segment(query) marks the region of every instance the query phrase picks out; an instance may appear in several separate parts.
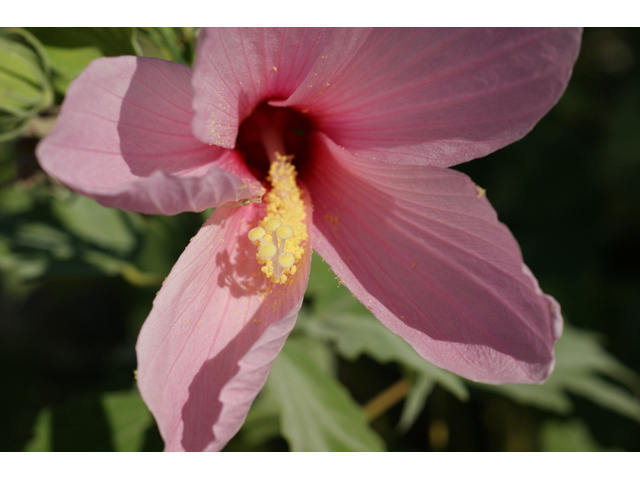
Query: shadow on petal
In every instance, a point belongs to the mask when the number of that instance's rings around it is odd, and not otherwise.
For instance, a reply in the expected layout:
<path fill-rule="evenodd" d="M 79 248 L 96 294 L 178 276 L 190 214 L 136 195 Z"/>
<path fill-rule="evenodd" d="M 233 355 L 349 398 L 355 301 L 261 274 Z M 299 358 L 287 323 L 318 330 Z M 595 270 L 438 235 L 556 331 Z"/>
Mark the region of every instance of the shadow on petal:
<path fill-rule="evenodd" d="M 240 369 L 236 359 L 241 358 L 251 347 L 254 342 L 256 325 L 252 322 L 246 325 L 231 342 L 214 357 L 204 363 L 190 384 L 188 400 L 184 405 L 181 412 L 184 428 L 181 442 L 183 447 L 187 451 L 204 451 L 208 445 L 216 440 L 220 441 L 223 439 L 215 439 L 213 432 L 213 427 L 220 418 L 223 405 L 220 399 L 220 393 L 230 378 L 234 378 Z M 264 385 L 256 385 L 254 398 Z M 224 378 L 220 379 L 217 374 L 223 370 Z M 236 433 L 232 432 L 225 442 Z M 238 425 L 238 430 L 242 424 L 241 420 Z"/>
<path fill-rule="evenodd" d="M 194 377 L 188 389 L 188 397 L 181 411 L 183 426 L 181 445 L 187 451 L 220 450 L 236 434 L 243 424 L 252 402 L 265 383 L 274 360 L 282 348 L 287 337 L 293 328 L 302 302 L 302 296 L 308 275 L 308 264 L 301 273 L 307 275 L 294 292 L 287 292 L 282 286 L 276 287 L 269 292 L 258 310 L 251 315 L 251 319 L 233 339 L 211 359 L 205 361 Z M 291 300 L 299 299 L 288 312 L 282 310 L 291 307 Z"/>
<path fill-rule="evenodd" d="M 397 166 L 359 160 L 342 150 L 325 137 L 315 152 L 324 162 L 313 162 L 313 169 L 305 179 L 314 196 L 314 230 L 321 239 L 313 247 L 329 263 L 340 279 L 365 306 L 386 326 L 409 342 L 427 361 L 473 379 L 490 382 L 503 381 L 531 382 L 545 379 L 553 363 L 554 325 L 555 320 L 552 306 L 529 275 L 524 274 L 521 252 L 511 233 L 497 218 L 486 198 L 480 198 L 474 184 L 464 175 L 454 171 L 432 167 Z"/>
<path fill-rule="evenodd" d="M 183 427 L 181 439 L 173 439 L 172 449 L 179 440 L 181 447 L 187 451 L 220 450 L 235 435 L 242 425 L 253 401 L 266 382 L 272 364 L 294 326 L 308 280 L 312 250 L 308 244 L 295 276 L 285 285 L 272 284 L 260 271 L 256 262 L 256 248 L 246 235 L 247 227 L 241 228 L 237 237 L 225 227 L 226 222 L 235 222 L 237 217 L 230 211 L 212 215 L 210 223 L 226 231 L 225 238 L 229 235 L 234 235 L 236 248 L 230 253 L 226 248 L 216 253 L 215 264 L 218 272 L 216 290 L 228 292 L 234 305 L 238 305 L 238 317 L 226 314 L 223 318 L 223 322 L 240 321 L 245 323 L 233 336 L 225 340 L 225 346 L 215 353 L 210 350 L 207 359 L 197 371 L 188 387 L 188 394 L 181 411 L 181 418 Z M 264 205 L 252 205 L 253 209 L 244 206 L 242 214 L 244 225 L 254 225 L 264 214 Z M 305 193 L 308 210 L 307 222 L 311 222 L 311 208 L 307 193 Z M 247 311 L 239 311 L 242 305 L 247 305 Z"/>
<path fill-rule="evenodd" d="M 193 114 L 191 103 L 192 96 L 190 83 L 192 70 L 185 66 L 160 60 L 136 57 L 135 68 L 124 96 L 121 101 L 120 114 L 117 127 L 120 143 L 120 153 L 128 165 L 132 174 L 139 177 L 149 177 L 156 169 L 171 174 L 183 174 L 208 164 L 220 157 L 227 150 L 203 144 L 192 135 L 190 122 Z"/>

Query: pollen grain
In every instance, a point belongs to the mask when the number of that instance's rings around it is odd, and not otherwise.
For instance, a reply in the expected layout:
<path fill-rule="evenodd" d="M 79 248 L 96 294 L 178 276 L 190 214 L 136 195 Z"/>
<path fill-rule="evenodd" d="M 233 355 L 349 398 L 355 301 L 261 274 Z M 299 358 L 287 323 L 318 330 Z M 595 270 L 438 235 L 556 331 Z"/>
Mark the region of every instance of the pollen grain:
<path fill-rule="evenodd" d="M 259 222 L 259 226 L 251 230 L 249 238 L 258 247 L 257 260 L 262 266 L 261 270 L 273 283 L 284 284 L 297 270 L 296 263 L 300 261 L 303 255 L 308 236 L 305 220 L 306 216 L 304 203 L 301 197 L 301 191 L 297 185 L 295 168 L 291 163 L 292 156 L 287 156 L 276 153 L 274 162 L 270 165 L 268 180 L 272 186 L 271 190 L 262 198 L 267 208 L 266 216 Z"/>

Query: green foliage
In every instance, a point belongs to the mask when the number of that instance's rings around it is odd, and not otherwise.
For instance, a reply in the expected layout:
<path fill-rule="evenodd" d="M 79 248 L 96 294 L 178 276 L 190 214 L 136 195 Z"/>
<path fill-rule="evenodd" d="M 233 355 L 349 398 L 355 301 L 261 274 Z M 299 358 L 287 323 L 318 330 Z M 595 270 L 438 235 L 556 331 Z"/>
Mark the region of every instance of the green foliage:
<path fill-rule="evenodd" d="M 134 262 L 134 257 L 146 227 L 146 223 L 140 215 L 107 208 L 88 198 L 60 191 L 52 197 L 43 186 L 34 189 L 31 196 L 25 196 L 25 191 L 18 186 L 12 186 L 0 192 L 0 207 L 6 212 L 0 219 L 0 242 L 11 253 L 0 259 L 0 269 L 14 276 L 14 285 L 23 284 L 43 275 L 122 275 L 134 284 L 147 285 L 158 285 L 163 277 L 156 274 L 145 274 L 139 271 Z"/>
<path fill-rule="evenodd" d="M 565 325 L 563 335 L 556 345 L 556 367 L 549 379 L 543 385 L 501 385 L 497 386 L 485 385 L 482 388 L 507 396 L 518 402 L 561 414 L 569 414 L 572 410 L 572 403 L 569 394 L 579 395 L 623 415 L 640 422 L 640 398 L 629 391 L 603 378 L 604 375 L 625 385 L 636 392 L 640 392 L 640 377 L 623 365 L 600 346 L 594 334 Z"/>
<path fill-rule="evenodd" d="M 61 48 L 94 47 L 99 49 L 104 56 L 135 55 L 138 53 L 134 45 L 135 35 L 135 29 L 128 27 L 124 28 L 104 27 L 87 27 L 59 28 L 40 27 L 27 29 L 46 46 L 53 46 Z"/>
<path fill-rule="evenodd" d="M 600 446 L 594 441 L 586 425 L 578 419 L 574 419 L 567 421 L 548 421 L 542 426 L 540 434 L 541 438 L 541 450 L 549 452 L 596 452 L 602 450 Z"/>
<path fill-rule="evenodd" d="M 402 366 L 412 386 L 407 399 L 399 425 L 400 429 L 406 431 L 413 423 L 422 410 L 428 395 L 437 383 L 463 401 L 468 399 L 468 392 L 461 378 L 425 362 L 409 344 L 386 328 L 369 313 L 351 294 L 347 289 L 341 288 L 334 275 L 318 255 L 314 253 L 312 264 L 312 272 L 307 291 L 312 300 L 311 312 L 301 315 L 298 328 L 311 337 L 330 343 L 338 354 L 345 358 L 353 361 L 365 354 L 381 363 L 394 362 Z"/>
<path fill-rule="evenodd" d="M 44 408 L 40 413 L 33 430 L 33 437 L 31 441 L 25 445 L 24 451 L 31 452 L 43 452 L 52 451 L 51 444 L 52 414 L 50 409 Z"/>
<path fill-rule="evenodd" d="M 78 400 L 72 403 L 70 408 L 43 409 L 38 418 L 34 430 L 34 437 L 25 447 L 25 451 L 87 451 L 96 450 L 125 452 L 126 451 L 140 451 L 144 444 L 146 433 L 153 421 L 152 417 L 137 391 L 115 392 L 104 395 L 100 400 L 88 399 Z M 83 423 L 94 426 L 101 422 L 107 430 L 102 435 L 97 435 L 97 429 L 87 430 L 83 427 Z"/>
<path fill-rule="evenodd" d="M 402 339 L 391 332 L 372 316 L 343 315 L 339 317 L 317 317 L 317 321 L 306 323 L 304 327 L 309 335 L 334 342 L 338 352 L 347 359 L 354 360 L 365 353 L 381 363 L 396 362 L 438 383 L 462 400 L 466 400 L 468 395 L 465 385 L 457 376 L 433 366 L 425 361 Z"/>
<path fill-rule="evenodd" d="M 49 62 L 40 42 L 25 30 L 16 28 L 0 28 L 0 142 L 6 141 L 19 135 L 27 126 L 32 117 L 51 106 L 53 101 L 53 91 L 50 81 L 50 69 Z"/>
<path fill-rule="evenodd" d="M 398 431 L 405 432 L 413 425 L 424 408 L 429 395 L 432 391 L 436 383 L 431 375 L 424 373 L 418 373 L 412 383 L 412 387 L 407 396 L 398 426 Z M 454 393 L 460 393 L 460 390 Z"/>
<path fill-rule="evenodd" d="M 368 425 L 365 414 L 353 400 L 347 390 L 339 383 L 335 377 L 321 367 L 316 360 L 315 349 L 322 348 L 310 339 L 302 339 L 290 338 L 273 366 L 268 383 L 268 389 L 278 402 L 280 410 L 282 434 L 287 440 L 292 451 L 380 451 L 384 449 L 384 443 Z"/>
<path fill-rule="evenodd" d="M 197 36 L 197 29 L 188 27 L 177 28 L 161 27 L 154 28 L 142 28 L 138 29 L 137 41 L 142 51 L 142 55 L 160 58 L 184 64 L 191 67 L 193 60 L 195 51 L 193 47 Z"/>
<path fill-rule="evenodd" d="M 92 28 L 50 28 L 41 27 L 28 29 L 43 45 L 52 67 L 53 73 L 53 84 L 57 92 L 64 94 L 69 85 L 92 60 L 104 56 L 135 55 L 141 53 L 135 42 L 135 29 L 131 28 L 98 27 Z"/>
<path fill-rule="evenodd" d="M 115 451 L 140 451 L 143 446 L 147 429 L 150 427 L 153 421 L 152 417 L 137 391 L 129 392 L 115 392 L 103 396 L 102 401 L 111 429 L 111 436 Z"/>

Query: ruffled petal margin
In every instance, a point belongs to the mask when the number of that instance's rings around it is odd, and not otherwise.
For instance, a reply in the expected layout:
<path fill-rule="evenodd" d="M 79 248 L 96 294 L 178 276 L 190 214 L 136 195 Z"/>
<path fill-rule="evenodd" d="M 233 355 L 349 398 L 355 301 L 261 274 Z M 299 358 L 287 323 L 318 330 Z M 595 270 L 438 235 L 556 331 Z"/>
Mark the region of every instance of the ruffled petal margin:
<path fill-rule="evenodd" d="M 335 143 L 363 156 L 394 163 L 447 167 L 486 155 L 523 137 L 551 108 L 564 92 L 579 50 L 581 38 L 581 29 L 499 28 L 434 29 L 430 28 L 406 29 L 349 29 L 332 29 L 315 63 L 296 91 L 286 100 L 270 103 L 276 106 L 287 106 L 305 112 L 314 120 L 318 129 L 329 136 Z"/>
<path fill-rule="evenodd" d="M 483 194 L 466 175 L 452 170 L 422 166 L 385 165 L 361 160 L 337 146 L 326 136 L 317 133 L 314 138 L 314 153 L 322 162 L 314 162 L 304 179 L 314 197 L 314 247 L 352 293 L 387 327 L 410 343 L 422 357 L 433 364 L 473 380 L 488 383 L 536 383 L 546 380 L 554 365 L 553 346 L 563 329 L 558 303 L 541 292 L 535 279 L 523 263 L 520 249 L 508 229 L 498 221 L 496 214 Z"/>
<path fill-rule="evenodd" d="M 182 65 L 157 59 L 136 57 L 119 57 L 96 59 L 69 87 L 56 125 L 50 134 L 39 143 L 36 153 L 43 169 L 71 189 L 97 200 L 105 205 L 150 214 L 158 213 L 170 215 L 183 211 L 196 211 L 259 194 L 263 190 L 234 152 L 204 144 L 192 136 L 190 124 L 192 116 L 191 69 Z"/>
<path fill-rule="evenodd" d="M 256 259 L 256 247 L 247 239 L 247 233 L 264 215 L 264 204 L 252 204 L 234 209 L 218 208 L 187 247 L 165 281 L 154 302 L 153 308 L 141 330 L 136 347 L 138 359 L 138 384 L 142 397 L 156 419 L 167 451 L 220 450 L 239 430 L 254 399 L 265 383 L 272 364 L 294 326 L 308 280 L 311 257 L 311 246 L 306 248 L 297 273 L 284 285 L 273 285 L 262 273 Z M 304 203 L 309 206 L 307 220 L 311 223 L 311 211 L 308 194 Z"/>

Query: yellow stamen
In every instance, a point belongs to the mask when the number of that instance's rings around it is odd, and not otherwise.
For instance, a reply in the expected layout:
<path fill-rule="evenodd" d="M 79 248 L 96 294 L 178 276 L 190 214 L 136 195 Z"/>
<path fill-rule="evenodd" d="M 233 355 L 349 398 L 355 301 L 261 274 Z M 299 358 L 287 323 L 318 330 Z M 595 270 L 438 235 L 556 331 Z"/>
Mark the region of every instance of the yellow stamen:
<path fill-rule="evenodd" d="M 290 238 L 293 237 L 294 233 L 293 227 L 289 225 L 283 225 L 277 229 L 276 234 L 277 238 L 281 240 L 285 240 Z"/>
<path fill-rule="evenodd" d="M 252 242 L 260 239 L 264 237 L 266 233 L 265 229 L 261 227 L 258 227 L 251 229 L 248 235 L 249 238 Z"/>
<path fill-rule="evenodd" d="M 258 252 L 258 254 L 261 258 L 266 259 L 273 257 L 277 252 L 276 246 L 270 243 L 268 243 L 262 246 L 261 246 Z"/>
<path fill-rule="evenodd" d="M 293 254 L 289 252 L 283 252 L 279 257 L 278 262 L 281 267 L 285 269 L 291 268 L 295 262 L 295 258 Z"/>
<path fill-rule="evenodd" d="M 301 197 L 301 192 L 296 183 L 296 170 L 290 161 L 292 157 L 282 155 L 276 152 L 274 161 L 271 165 L 267 179 L 271 182 L 272 189 L 262 198 L 267 207 L 267 212 L 260 225 L 249 232 L 249 239 L 259 247 L 257 259 L 263 265 L 261 270 L 275 283 L 284 284 L 290 276 L 295 274 L 297 270 L 296 264 L 302 257 L 308 237 L 305 221 L 306 215 L 303 201 Z"/>
<path fill-rule="evenodd" d="M 270 232 L 274 232 L 275 231 L 282 225 L 282 221 L 278 218 L 274 217 L 265 222 L 265 229 Z"/>

